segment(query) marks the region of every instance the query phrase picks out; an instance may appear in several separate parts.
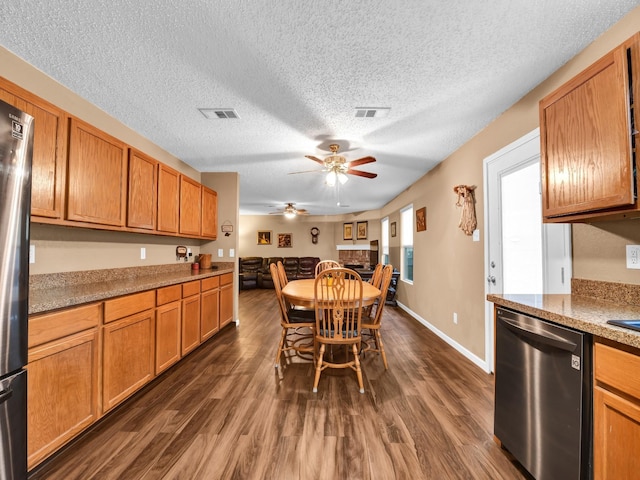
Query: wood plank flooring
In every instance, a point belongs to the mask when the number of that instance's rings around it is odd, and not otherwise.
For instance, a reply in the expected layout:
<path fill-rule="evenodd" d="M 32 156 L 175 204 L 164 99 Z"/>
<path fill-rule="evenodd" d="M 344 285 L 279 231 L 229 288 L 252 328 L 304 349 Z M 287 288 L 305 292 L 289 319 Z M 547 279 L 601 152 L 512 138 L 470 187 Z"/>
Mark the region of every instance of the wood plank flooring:
<path fill-rule="evenodd" d="M 123 405 L 68 447 L 31 473 L 31 480 L 116 479 L 243 479 L 413 479 L 522 479 L 527 477 L 493 441 L 493 379 L 444 343 L 399 308 L 386 307 L 382 330 L 390 368 L 386 372 L 378 355 L 368 354 L 362 360 L 366 394 L 359 394 L 354 371 L 325 369 L 321 377 L 317 394 L 312 394 L 313 364 L 296 357 L 274 369 L 274 359 L 280 331 L 277 305 L 274 290 L 241 290 L 239 307 L 240 327 L 229 326 Z"/>

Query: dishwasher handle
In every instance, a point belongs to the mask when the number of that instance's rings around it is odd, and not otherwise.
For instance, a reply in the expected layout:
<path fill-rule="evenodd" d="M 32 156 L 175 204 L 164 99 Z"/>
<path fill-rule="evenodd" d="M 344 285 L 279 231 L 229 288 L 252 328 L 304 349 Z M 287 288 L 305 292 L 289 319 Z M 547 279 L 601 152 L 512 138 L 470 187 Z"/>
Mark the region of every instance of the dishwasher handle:
<path fill-rule="evenodd" d="M 578 345 L 560 336 L 544 330 L 533 330 L 522 324 L 514 320 L 502 316 L 497 317 L 504 322 L 505 326 L 521 336 L 532 339 L 538 342 L 564 350 L 571 352 L 573 352 Z"/>

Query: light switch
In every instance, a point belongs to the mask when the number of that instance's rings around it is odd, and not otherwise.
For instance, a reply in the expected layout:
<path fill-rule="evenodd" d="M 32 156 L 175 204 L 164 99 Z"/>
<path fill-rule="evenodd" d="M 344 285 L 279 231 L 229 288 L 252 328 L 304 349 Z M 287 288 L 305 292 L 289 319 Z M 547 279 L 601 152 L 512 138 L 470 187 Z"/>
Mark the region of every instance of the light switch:
<path fill-rule="evenodd" d="M 224 256 L 224 249 L 220 248 L 219 250 L 218 248 L 218 257 L 221 258 Z"/>
<path fill-rule="evenodd" d="M 473 234 L 472 238 L 474 242 L 479 242 L 480 240 L 480 233 L 479 229 L 475 229 L 473 232 Z"/>
<path fill-rule="evenodd" d="M 145 247 L 141 247 L 140 250 L 140 259 L 142 260 L 146 259 L 146 249 Z"/>
<path fill-rule="evenodd" d="M 29 250 L 29 263 L 31 264 L 35 264 L 35 245 L 30 245 Z"/>
<path fill-rule="evenodd" d="M 229 257 L 232 258 L 235 256 L 235 251 L 232 247 L 230 250 L 229 248 Z"/>

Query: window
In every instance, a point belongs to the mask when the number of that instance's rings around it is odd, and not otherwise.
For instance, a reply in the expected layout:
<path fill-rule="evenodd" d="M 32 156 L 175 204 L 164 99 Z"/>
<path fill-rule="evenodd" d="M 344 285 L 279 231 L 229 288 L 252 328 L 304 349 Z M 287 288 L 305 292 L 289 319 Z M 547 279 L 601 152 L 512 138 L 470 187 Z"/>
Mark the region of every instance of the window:
<path fill-rule="evenodd" d="M 383 264 L 389 264 L 389 221 L 388 217 L 384 217 L 381 222 L 381 253 L 380 251 L 381 257 L 380 262 Z"/>
<path fill-rule="evenodd" d="M 409 205 L 400 211 L 400 236 L 402 257 L 401 260 L 401 271 L 402 279 L 409 282 L 413 282 L 413 232 L 414 228 L 413 211 L 413 206 Z"/>

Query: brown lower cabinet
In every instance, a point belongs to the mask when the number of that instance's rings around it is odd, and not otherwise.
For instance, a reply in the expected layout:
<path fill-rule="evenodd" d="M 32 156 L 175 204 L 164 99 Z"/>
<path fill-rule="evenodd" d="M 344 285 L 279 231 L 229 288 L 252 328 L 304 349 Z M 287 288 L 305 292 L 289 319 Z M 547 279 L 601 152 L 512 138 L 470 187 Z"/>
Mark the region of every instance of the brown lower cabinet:
<path fill-rule="evenodd" d="M 33 315 L 29 317 L 27 401 L 28 470 L 32 469 L 160 373 L 179 361 L 182 356 L 216 333 L 223 324 L 218 319 L 226 319 L 224 325 L 233 319 L 233 274 L 224 274 L 202 280 L 194 281 L 43 314 Z"/>
<path fill-rule="evenodd" d="M 32 468 L 83 430 L 97 420 L 100 415 L 99 398 L 100 373 L 99 366 L 99 326 L 102 314 L 102 304 L 92 304 L 64 311 L 34 316 L 29 319 L 29 340 L 27 388 L 28 418 L 27 422 L 28 468 Z"/>
<path fill-rule="evenodd" d="M 622 348 L 597 342 L 594 346 L 594 480 L 604 479 L 609 480 L 628 478 L 636 478 L 640 469 L 640 397 L 640 376 L 633 372 L 640 372 L 640 349 Z"/>

